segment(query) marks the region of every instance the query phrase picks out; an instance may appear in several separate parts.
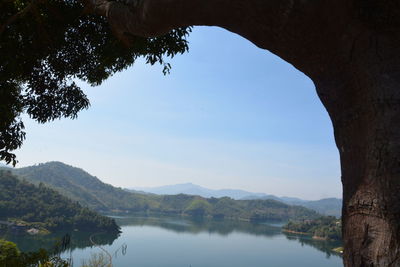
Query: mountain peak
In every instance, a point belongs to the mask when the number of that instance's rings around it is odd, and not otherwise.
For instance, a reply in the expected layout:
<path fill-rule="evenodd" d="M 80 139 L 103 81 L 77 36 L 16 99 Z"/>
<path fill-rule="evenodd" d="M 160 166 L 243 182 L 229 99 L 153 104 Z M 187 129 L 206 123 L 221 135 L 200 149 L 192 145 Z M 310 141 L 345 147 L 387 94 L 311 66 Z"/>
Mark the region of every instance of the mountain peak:
<path fill-rule="evenodd" d="M 217 197 L 215 198 L 228 197 L 238 200 L 265 200 L 270 199 L 282 202 L 291 205 L 298 205 L 313 209 L 323 214 L 332 215 L 339 217 L 341 213 L 341 199 L 331 198 L 324 199 L 313 201 L 305 200 L 293 197 L 278 197 L 274 195 L 268 195 L 264 193 L 255 193 L 237 189 L 221 189 L 217 190 L 209 189 L 189 182 L 185 183 L 155 187 L 139 188 L 131 188 L 134 190 L 138 190 L 149 193 L 161 195 L 176 195 L 178 194 L 195 195 L 201 196 L 206 198 Z"/>
<path fill-rule="evenodd" d="M 177 185 L 186 185 L 195 186 L 199 186 L 190 182 L 186 182 L 188 183 L 176 184 Z"/>
<path fill-rule="evenodd" d="M 106 207 L 110 208 L 110 202 L 114 208 L 118 202 L 123 202 L 123 198 L 131 199 L 130 193 L 103 183 L 98 178 L 91 175 L 82 169 L 74 167 L 58 161 L 52 161 L 34 166 L 15 169 L 12 171 L 25 178 L 29 178 L 37 183 L 42 182 L 52 185 L 53 188 L 63 190 L 68 189 L 68 196 L 78 200 L 82 200 L 82 196 L 85 196 L 85 201 L 90 206 L 99 209 Z M 200 196 L 207 198 L 213 197 L 217 198 L 226 197 L 239 200 L 241 199 L 246 200 L 263 200 L 270 199 L 279 201 L 291 205 L 299 205 L 316 210 L 324 214 L 340 216 L 342 200 L 333 198 L 314 201 L 300 200 L 302 199 L 287 197 L 279 197 L 262 193 L 255 193 L 237 189 L 222 189 L 218 190 L 210 189 L 194 184 L 191 182 L 150 188 L 132 188 L 132 189 L 154 194 L 165 195 L 173 195 L 182 194 Z M 109 196 L 111 191 L 113 195 L 106 204 L 104 198 L 108 193 Z M 133 205 L 138 202 L 136 198 L 129 202 Z M 103 193 L 99 194 L 100 190 Z"/>
<path fill-rule="evenodd" d="M 36 166 L 45 166 L 54 165 L 63 166 L 72 167 L 72 166 L 67 164 L 60 161 L 48 161 L 50 162 L 40 163 Z"/>

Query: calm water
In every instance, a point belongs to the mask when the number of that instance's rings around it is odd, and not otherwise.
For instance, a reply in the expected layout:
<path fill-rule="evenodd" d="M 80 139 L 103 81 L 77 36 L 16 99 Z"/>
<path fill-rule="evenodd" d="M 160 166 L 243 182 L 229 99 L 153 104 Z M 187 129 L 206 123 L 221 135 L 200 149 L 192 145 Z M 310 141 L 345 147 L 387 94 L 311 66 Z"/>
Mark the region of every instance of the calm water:
<path fill-rule="evenodd" d="M 317 241 L 307 238 L 290 235 L 282 234 L 279 224 L 255 224 L 244 222 L 221 221 L 205 220 L 200 221 L 178 218 L 160 217 L 115 218 L 123 231 L 119 236 L 110 236 L 103 234 L 97 234 L 91 238 L 113 256 L 114 266 L 145 267 L 242 267 L 264 266 L 283 267 L 289 266 L 328 267 L 343 266 L 341 257 L 331 252 L 331 249 L 341 244 L 323 241 Z M 100 247 L 92 246 L 88 240 L 91 234 L 79 233 L 74 232 L 72 236 L 72 250 L 63 254 L 64 257 L 72 255 L 74 266 L 80 266 L 82 259 L 88 259 L 92 253 L 101 253 Z M 59 235 L 52 236 L 14 239 L 21 249 L 30 250 L 38 246 L 49 246 Z"/>

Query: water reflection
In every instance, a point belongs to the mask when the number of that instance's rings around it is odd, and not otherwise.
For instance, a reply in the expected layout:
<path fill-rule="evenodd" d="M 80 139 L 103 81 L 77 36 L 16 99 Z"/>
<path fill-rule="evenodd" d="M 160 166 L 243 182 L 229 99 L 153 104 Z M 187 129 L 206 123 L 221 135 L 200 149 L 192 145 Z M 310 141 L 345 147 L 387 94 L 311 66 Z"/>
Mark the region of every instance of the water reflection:
<path fill-rule="evenodd" d="M 325 253 L 327 258 L 329 258 L 332 256 L 341 256 L 343 255 L 339 253 L 332 250 L 343 245 L 340 241 L 316 240 L 311 238 L 313 237 L 297 235 L 289 233 L 284 233 L 284 234 L 288 240 L 300 242 L 302 246 L 305 245 L 311 246 L 320 251 Z"/>
<path fill-rule="evenodd" d="M 3 233 L 0 237 L 1 238 L 11 241 L 17 244 L 19 249 L 24 252 L 32 252 L 36 251 L 40 248 L 43 248 L 49 251 L 53 251 L 54 247 L 60 242 L 65 235 L 70 234 L 70 241 L 68 250 L 72 251 L 78 248 L 92 247 L 93 245 L 89 239 L 94 233 L 88 232 L 60 230 L 58 232 L 45 235 L 30 235 L 26 234 L 20 235 L 16 235 L 8 233 Z M 120 233 L 97 233 L 96 236 L 96 243 L 100 245 L 110 245 L 119 237 Z"/>
<path fill-rule="evenodd" d="M 122 230 L 122 235 L 124 235 L 124 228 L 130 227 L 151 226 L 160 228 L 177 233 L 189 233 L 195 235 L 202 233 L 206 233 L 223 236 L 227 236 L 233 233 L 243 233 L 251 235 L 272 238 L 284 234 L 288 241 L 300 242 L 302 246 L 310 246 L 320 251 L 325 253 L 327 258 L 341 255 L 332 251 L 333 248 L 341 246 L 340 242 L 336 242 L 319 240 L 315 240 L 310 237 L 290 234 L 281 232 L 282 223 L 275 222 L 259 223 L 253 223 L 244 221 L 224 220 L 206 219 L 198 218 L 196 219 L 183 217 L 151 216 L 130 216 L 128 217 L 113 217 Z M 52 250 L 57 242 L 67 233 L 71 235 L 71 240 L 69 253 L 78 248 L 82 249 L 94 247 L 94 243 L 91 243 L 90 238 L 94 233 L 84 232 L 59 231 L 48 235 L 16 235 L 6 234 L 0 235 L 0 237 L 16 243 L 23 252 L 35 251 L 41 248 Z M 97 233 L 95 236 L 95 243 L 101 246 L 111 246 L 120 234 L 116 233 Z"/>
<path fill-rule="evenodd" d="M 139 217 L 115 217 L 116 221 L 121 227 L 126 226 L 153 226 L 158 227 L 178 233 L 183 233 L 183 232 L 195 234 L 205 232 L 226 236 L 234 232 L 244 233 L 257 236 L 272 237 L 284 234 L 289 241 L 295 241 L 300 242 L 302 246 L 305 245 L 310 246 L 320 251 L 325 253 L 327 258 L 334 256 L 340 256 L 342 255 L 333 251 L 334 248 L 342 246 L 341 242 L 339 241 L 316 240 L 311 237 L 302 235 L 298 235 L 287 233 L 282 233 L 281 228 L 284 223 L 273 221 L 262 223 L 253 223 L 245 221 L 221 220 L 198 218 L 197 219 L 191 218 L 158 216 L 156 217 L 141 216 Z"/>
<path fill-rule="evenodd" d="M 218 234 L 223 236 L 227 236 L 233 232 L 240 232 L 259 236 L 260 235 L 270 237 L 282 234 L 281 233 L 281 228 L 273 222 L 263 224 L 259 223 L 252 223 L 245 221 L 221 220 L 199 218 L 165 217 L 122 217 L 118 218 L 115 218 L 117 222 L 122 228 L 125 226 L 153 226 L 180 233 L 185 232 L 195 234 L 206 232 L 213 234 Z"/>

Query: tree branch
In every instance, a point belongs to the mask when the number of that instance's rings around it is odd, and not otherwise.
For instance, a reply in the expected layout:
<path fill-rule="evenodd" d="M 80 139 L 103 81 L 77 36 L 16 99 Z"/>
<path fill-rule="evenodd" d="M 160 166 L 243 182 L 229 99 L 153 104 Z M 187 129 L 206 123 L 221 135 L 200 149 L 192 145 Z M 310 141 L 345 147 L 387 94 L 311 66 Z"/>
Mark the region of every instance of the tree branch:
<path fill-rule="evenodd" d="M 30 3 L 23 9 L 9 18 L 5 23 L 0 26 L 0 37 L 2 34 L 8 26 L 15 22 L 16 20 L 25 15 L 29 12 L 34 8 L 36 7 L 38 3 L 43 2 L 46 0 L 32 0 L 32 2 Z"/>

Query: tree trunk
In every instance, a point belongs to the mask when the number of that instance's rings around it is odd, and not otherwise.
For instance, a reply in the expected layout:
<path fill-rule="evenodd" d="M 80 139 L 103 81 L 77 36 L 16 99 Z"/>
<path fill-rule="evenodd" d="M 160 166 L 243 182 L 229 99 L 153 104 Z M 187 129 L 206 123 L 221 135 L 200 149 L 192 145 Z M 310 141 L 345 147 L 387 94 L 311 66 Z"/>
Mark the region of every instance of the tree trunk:
<path fill-rule="evenodd" d="M 343 190 L 343 204 L 342 217 L 343 223 L 344 261 L 345 266 L 400 266 L 400 65 L 399 51 L 400 41 L 397 34 L 378 33 L 374 31 L 359 31 L 358 37 L 354 40 L 348 62 L 338 65 L 327 74 L 314 77 L 318 94 L 328 111 L 333 123 L 336 142 L 340 154 Z"/>
<path fill-rule="evenodd" d="M 343 224 L 344 258 L 345 266 L 400 266 L 400 123 L 400 94 L 398 83 L 394 83 L 377 92 L 379 96 L 373 98 L 356 96 L 352 92 L 346 102 L 337 97 L 337 102 L 330 107 L 330 113 L 334 126 L 336 142 L 340 153 L 343 189 L 343 210 L 342 214 Z M 362 89 L 366 90 L 375 90 L 371 84 Z M 378 86 L 385 87 L 383 80 Z M 320 91 L 326 88 L 322 85 Z M 362 79 L 366 77 L 356 77 Z M 347 89 L 351 92 L 351 88 Z"/>
<path fill-rule="evenodd" d="M 342 171 L 343 194 L 344 198 L 343 212 L 344 260 L 346 266 L 400 266 L 400 133 L 399 128 L 400 116 L 399 103 L 400 99 L 398 88 L 392 88 L 398 91 L 396 96 L 383 97 L 381 101 L 371 101 L 369 109 L 363 114 L 354 115 L 359 117 L 357 122 L 351 122 L 346 118 L 335 127 L 336 136 L 340 150 Z M 376 112 L 383 107 L 384 111 Z M 387 114 L 377 114 L 382 112 Z"/>
<path fill-rule="evenodd" d="M 261 48 L 269 50 L 292 64 L 311 78 L 315 83 L 319 97 L 327 109 L 333 123 L 336 143 L 340 153 L 343 189 L 343 222 L 344 264 L 349 267 L 366 266 L 400 266 L 400 43 L 400 5 L 398 0 L 321 0 L 315 1 L 293 0 L 131 0 L 124 3 L 95 0 L 95 12 L 108 18 L 115 34 L 125 42 L 128 35 L 157 36 L 165 33 L 174 28 L 195 25 L 219 26 L 241 35 Z"/>

